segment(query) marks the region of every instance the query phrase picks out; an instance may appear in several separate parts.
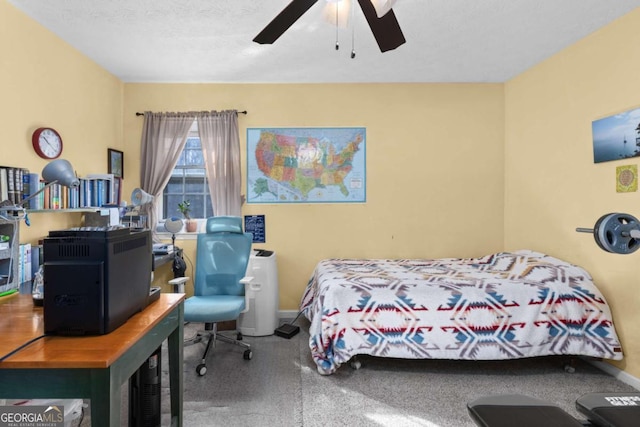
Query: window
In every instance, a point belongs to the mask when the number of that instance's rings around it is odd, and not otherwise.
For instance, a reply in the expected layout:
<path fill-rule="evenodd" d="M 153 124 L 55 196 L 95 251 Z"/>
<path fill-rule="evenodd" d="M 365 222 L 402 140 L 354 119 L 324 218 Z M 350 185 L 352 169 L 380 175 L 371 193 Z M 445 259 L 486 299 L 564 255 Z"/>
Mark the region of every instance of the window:
<path fill-rule="evenodd" d="M 175 216 L 179 217 L 183 216 L 178 210 L 178 203 L 188 199 L 191 204 L 190 217 L 195 218 L 207 218 L 213 216 L 213 209 L 210 197 L 200 139 L 198 133 L 196 120 L 190 131 L 182 153 L 168 183 L 163 192 L 162 219 Z"/>

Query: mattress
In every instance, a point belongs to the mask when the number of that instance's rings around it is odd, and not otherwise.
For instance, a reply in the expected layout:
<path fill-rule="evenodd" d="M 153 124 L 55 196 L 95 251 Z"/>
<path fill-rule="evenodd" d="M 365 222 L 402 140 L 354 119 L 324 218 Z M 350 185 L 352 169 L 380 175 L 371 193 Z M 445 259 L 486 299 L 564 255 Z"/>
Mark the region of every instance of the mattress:
<path fill-rule="evenodd" d="M 319 373 L 329 375 L 355 355 L 417 359 L 496 360 L 555 355 L 576 355 L 618 360 L 624 356 L 615 330 L 609 306 L 585 269 L 545 254 L 527 250 L 513 252 L 500 252 L 476 258 L 412 259 L 325 259 L 318 263 L 303 294 L 300 309 L 310 321 L 309 346 Z"/>

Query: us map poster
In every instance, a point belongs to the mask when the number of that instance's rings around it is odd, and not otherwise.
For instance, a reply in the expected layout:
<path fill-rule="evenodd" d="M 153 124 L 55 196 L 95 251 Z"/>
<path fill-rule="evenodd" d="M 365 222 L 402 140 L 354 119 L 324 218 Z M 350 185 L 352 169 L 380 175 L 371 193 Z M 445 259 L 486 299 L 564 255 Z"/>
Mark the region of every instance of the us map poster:
<path fill-rule="evenodd" d="M 346 128 L 247 128 L 247 203 L 366 203 L 366 129 L 360 127 Z"/>

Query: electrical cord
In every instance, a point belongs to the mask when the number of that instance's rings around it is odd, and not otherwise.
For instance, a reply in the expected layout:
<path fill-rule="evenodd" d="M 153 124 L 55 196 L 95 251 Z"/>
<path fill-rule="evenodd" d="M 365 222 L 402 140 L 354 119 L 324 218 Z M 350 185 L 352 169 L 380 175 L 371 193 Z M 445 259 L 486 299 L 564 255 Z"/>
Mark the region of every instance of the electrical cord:
<path fill-rule="evenodd" d="M 304 310 L 300 310 L 302 311 L 299 311 L 297 315 L 291 323 L 292 324 L 294 324 L 302 314 L 303 314 Z"/>
<path fill-rule="evenodd" d="M 0 362 L 2 362 L 8 358 L 26 347 L 35 342 L 49 335 L 43 334 L 30 340 L 24 343 L 10 352 L 1 357 L 0 358 Z"/>

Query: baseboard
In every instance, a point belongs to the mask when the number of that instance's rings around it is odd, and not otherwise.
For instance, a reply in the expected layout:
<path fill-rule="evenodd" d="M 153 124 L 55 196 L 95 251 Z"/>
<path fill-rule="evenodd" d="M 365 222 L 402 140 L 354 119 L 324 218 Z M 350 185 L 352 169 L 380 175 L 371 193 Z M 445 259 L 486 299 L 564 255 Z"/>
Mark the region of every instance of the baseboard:
<path fill-rule="evenodd" d="M 608 363 L 596 360 L 585 358 L 587 362 L 598 368 L 624 383 L 631 386 L 637 390 L 640 390 L 640 379 L 639 379 L 616 367 Z"/>
<path fill-rule="evenodd" d="M 277 314 L 278 319 L 281 321 L 291 321 L 296 318 L 299 312 L 294 310 L 279 310 Z"/>

